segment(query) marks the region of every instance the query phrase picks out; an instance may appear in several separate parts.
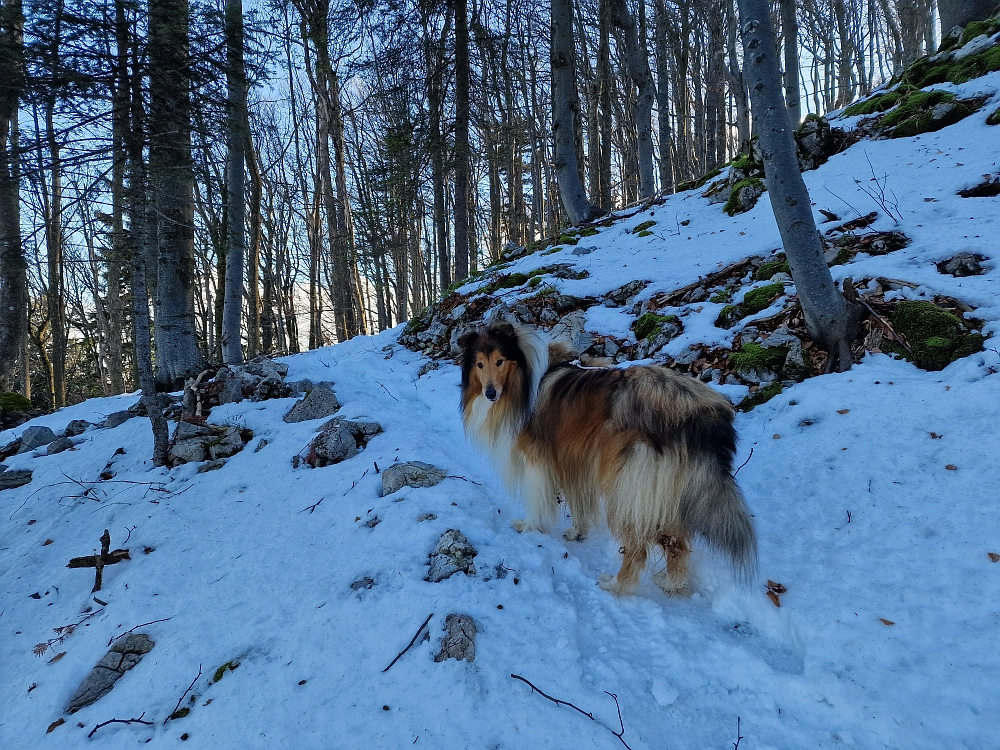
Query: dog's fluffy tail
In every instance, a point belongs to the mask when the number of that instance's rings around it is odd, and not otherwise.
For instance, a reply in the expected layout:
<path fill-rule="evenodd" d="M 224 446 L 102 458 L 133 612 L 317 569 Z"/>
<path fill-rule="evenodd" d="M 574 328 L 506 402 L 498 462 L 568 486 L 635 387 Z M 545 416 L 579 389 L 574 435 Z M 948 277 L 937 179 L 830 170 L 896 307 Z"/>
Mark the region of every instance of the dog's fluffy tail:
<path fill-rule="evenodd" d="M 684 527 L 701 536 L 712 546 L 727 556 L 741 580 L 745 583 L 751 580 L 757 569 L 757 541 L 755 529 L 747 505 L 733 476 L 714 461 L 709 460 L 701 463 L 681 499 L 681 522 Z"/>

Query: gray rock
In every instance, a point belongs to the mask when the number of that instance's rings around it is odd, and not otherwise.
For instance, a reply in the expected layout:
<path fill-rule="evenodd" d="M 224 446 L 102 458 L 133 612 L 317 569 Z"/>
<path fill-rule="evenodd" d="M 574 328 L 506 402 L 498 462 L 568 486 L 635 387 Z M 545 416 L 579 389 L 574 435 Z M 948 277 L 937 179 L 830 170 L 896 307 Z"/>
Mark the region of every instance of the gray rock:
<path fill-rule="evenodd" d="M 934 121 L 943 119 L 949 115 L 957 106 L 955 102 L 943 102 L 934 106 L 931 111 L 931 117 Z"/>
<path fill-rule="evenodd" d="M 268 445 L 269 441 L 265 438 L 261 438 L 255 448 L 253 453 L 256 453 Z"/>
<path fill-rule="evenodd" d="M 212 437 L 216 434 L 211 428 L 184 421 L 180 421 L 175 429 L 173 440 L 177 442 L 197 437 Z"/>
<path fill-rule="evenodd" d="M 624 305 L 633 297 L 643 290 L 647 286 L 649 282 L 642 280 L 633 280 L 607 293 L 605 296 L 607 300 L 618 305 Z"/>
<path fill-rule="evenodd" d="M 107 428 L 115 428 L 123 424 L 135 415 L 127 410 L 112 413 L 107 416 L 104 422 L 104 426 Z"/>
<path fill-rule="evenodd" d="M 425 580 L 431 582 L 439 582 L 448 578 L 458 572 L 462 572 L 467 575 L 476 576 L 474 560 L 478 553 L 461 532 L 455 529 L 449 529 L 441 535 L 434 549 L 429 556 L 429 570 Z"/>
<path fill-rule="evenodd" d="M 199 462 L 205 460 L 206 453 L 204 443 L 204 438 L 195 437 L 177 442 L 168 452 L 168 460 L 173 467 L 182 463 Z"/>
<path fill-rule="evenodd" d="M 239 428 L 235 426 L 228 426 L 220 439 L 208 442 L 207 446 L 209 454 L 212 459 L 228 458 L 242 450 L 244 444 L 240 434 Z"/>
<path fill-rule="evenodd" d="M 436 345 L 442 342 L 449 333 L 449 329 L 446 324 L 438 320 L 434 320 L 428 328 L 416 335 L 416 341 L 424 343 L 430 343 Z"/>
<path fill-rule="evenodd" d="M 302 379 L 295 381 L 285 381 L 285 384 L 291 393 L 306 393 L 314 389 L 315 385 L 310 379 Z"/>
<path fill-rule="evenodd" d="M 223 458 L 205 461 L 197 470 L 197 473 L 204 473 L 217 470 L 223 468 L 227 462 Z"/>
<path fill-rule="evenodd" d="M 382 471 L 382 496 L 386 496 L 395 492 L 405 486 L 416 488 L 432 487 L 441 482 L 446 476 L 445 472 L 435 466 L 422 462 L 415 461 L 399 464 L 394 464 Z"/>
<path fill-rule="evenodd" d="M 354 581 L 350 586 L 351 589 L 355 591 L 366 590 L 372 589 L 375 584 L 375 580 L 369 576 L 365 576 Z"/>
<path fill-rule="evenodd" d="M 423 365 L 420 369 L 418 373 L 418 378 L 421 377 L 431 371 L 439 368 L 441 363 L 436 360 L 430 360 Z"/>
<path fill-rule="evenodd" d="M 312 451 L 316 457 L 315 466 L 324 466 L 338 463 L 358 454 L 357 442 L 351 433 L 343 427 L 337 426 L 320 434 L 312 443 Z"/>
<path fill-rule="evenodd" d="M 347 419 L 343 417 L 336 417 L 323 425 L 321 429 L 324 430 L 331 429 L 335 427 L 342 427 L 348 430 L 360 445 L 366 445 L 370 438 L 383 432 L 382 426 L 377 422 L 369 421 L 365 421 L 359 418 L 353 419 Z"/>
<path fill-rule="evenodd" d="M 959 60 L 964 58 L 981 52 L 992 47 L 994 43 L 991 36 L 985 34 L 981 34 L 968 42 L 961 48 L 952 52 L 950 56 L 955 60 Z"/>
<path fill-rule="evenodd" d="M 550 334 L 553 340 L 566 342 L 574 353 L 578 354 L 587 351 L 593 344 L 593 336 L 585 331 L 585 312 L 578 310 L 563 317 L 551 330 Z"/>
<path fill-rule="evenodd" d="M 280 380 L 284 379 L 288 372 L 288 364 L 265 358 L 257 358 L 242 366 L 243 371 L 251 375 L 262 378 L 276 378 Z"/>
<path fill-rule="evenodd" d="M 792 277 L 788 274 L 784 272 L 778 272 L 771 277 L 768 281 L 775 282 L 779 282 L 785 284 L 793 283 Z"/>
<path fill-rule="evenodd" d="M 47 455 L 52 455 L 60 453 L 73 447 L 74 445 L 72 439 L 65 437 L 58 438 L 47 446 Z"/>
<path fill-rule="evenodd" d="M 696 361 L 701 355 L 701 346 L 693 346 L 687 348 L 675 357 L 674 357 L 675 364 L 688 365 Z"/>
<path fill-rule="evenodd" d="M 17 453 L 23 453 L 53 442 L 57 437 L 50 428 L 41 426 L 33 426 L 24 430 L 20 437 L 21 443 Z"/>
<path fill-rule="evenodd" d="M 835 148 L 830 125 L 826 118 L 820 117 L 810 117 L 799 128 L 795 133 L 799 164 L 802 171 L 815 169 L 824 163 L 832 154 Z"/>
<path fill-rule="evenodd" d="M 558 316 L 556 312 L 548 308 L 546 308 L 540 313 L 539 318 L 540 322 L 547 323 L 554 323 L 558 321 Z"/>
<path fill-rule="evenodd" d="M 286 423 L 295 423 L 314 419 L 318 419 L 330 416 L 341 408 L 336 396 L 329 386 L 320 384 L 308 393 L 304 399 L 295 404 L 292 408 L 283 418 Z"/>
<path fill-rule="evenodd" d="M 534 323 L 534 317 L 530 309 L 523 304 L 517 304 L 512 308 L 522 323 Z"/>
<path fill-rule="evenodd" d="M 770 334 L 768 338 L 761 342 L 761 347 L 765 349 L 799 345 L 801 348 L 801 342 L 795 335 L 790 333 L 788 327 L 783 325 Z"/>
<path fill-rule="evenodd" d="M 8 465 L 0 463 L 0 473 L 1 473 L 5 471 L 9 468 Z"/>
<path fill-rule="evenodd" d="M 737 369 L 735 372 L 741 379 L 749 383 L 758 384 L 775 381 L 778 377 L 776 373 L 765 369 L 749 368 Z"/>
<path fill-rule="evenodd" d="M 614 357 L 618 352 L 620 348 L 613 339 L 607 338 L 604 343 L 604 350 L 605 356 Z"/>
<path fill-rule="evenodd" d="M 474 620 L 469 615 L 455 614 L 449 614 L 446 619 L 444 628 L 446 633 L 441 642 L 441 651 L 434 657 L 435 662 L 440 662 L 451 658 L 473 662 L 475 658 L 475 641 L 477 630 Z"/>
<path fill-rule="evenodd" d="M 28 470 L 5 470 L 0 473 L 0 491 L 19 487 L 30 483 L 32 478 L 32 471 Z"/>
<path fill-rule="evenodd" d="M 219 404 L 238 403 L 243 400 L 243 387 L 242 380 L 237 378 L 224 380 L 218 394 Z"/>
<path fill-rule="evenodd" d="M 140 662 L 145 654 L 152 650 L 155 644 L 147 635 L 138 633 L 131 633 L 117 640 L 82 682 L 73 695 L 67 708 L 67 712 L 72 714 L 84 707 L 92 704 L 111 691 L 118 679 Z"/>
<path fill-rule="evenodd" d="M 555 303 L 556 311 L 560 313 L 562 312 L 579 306 L 581 302 L 580 298 L 570 295 L 563 295 L 561 294 L 556 296 Z"/>
<path fill-rule="evenodd" d="M 251 401 L 256 402 L 278 398 L 285 398 L 291 395 L 291 390 L 280 378 L 274 377 L 268 377 L 263 379 L 257 384 L 251 397 Z"/>
<path fill-rule="evenodd" d="M 738 379 L 735 375 L 730 374 L 726 376 L 722 384 L 725 385 L 742 385 Z"/>
<path fill-rule="evenodd" d="M 983 274 L 984 270 L 976 255 L 964 252 L 957 255 L 953 258 L 940 265 L 942 271 L 956 277 L 964 277 Z"/>
<path fill-rule="evenodd" d="M 423 522 L 437 519 L 437 516 L 433 513 L 427 512 L 429 513 L 424 513 L 418 516 L 417 519 L 418 522 Z"/>
<path fill-rule="evenodd" d="M 701 302 L 708 298 L 708 293 L 703 286 L 698 286 L 686 295 L 688 302 L 694 303 Z"/>
<path fill-rule="evenodd" d="M 453 309 L 448 313 L 446 314 L 445 319 L 453 321 L 459 320 L 465 313 L 467 308 L 465 304 L 459 304 Z"/>
<path fill-rule="evenodd" d="M 587 255 L 593 252 L 598 249 L 596 246 L 579 246 L 579 245 L 573 249 L 572 254 L 578 256 Z"/>
<path fill-rule="evenodd" d="M 74 437 L 79 435 L 86 431 L 87 428 L 90 427 L 90 422 L 80 419 L 78 420 L 73 420 L 68 424 L 63 433 L 65 437 Z"/>

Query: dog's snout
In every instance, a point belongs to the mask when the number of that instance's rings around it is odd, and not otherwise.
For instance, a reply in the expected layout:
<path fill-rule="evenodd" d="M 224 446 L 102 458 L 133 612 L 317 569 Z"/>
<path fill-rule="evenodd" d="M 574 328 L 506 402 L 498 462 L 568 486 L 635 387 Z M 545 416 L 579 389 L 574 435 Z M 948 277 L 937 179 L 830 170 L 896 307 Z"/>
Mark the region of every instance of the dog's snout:
<path fill-rule="evenodd" d="M 492 402 L 497 399 L 497 392 L 495 388 L 492 384 L 489 384 L 485 390 L 485 394 L 486 398 Z"/>

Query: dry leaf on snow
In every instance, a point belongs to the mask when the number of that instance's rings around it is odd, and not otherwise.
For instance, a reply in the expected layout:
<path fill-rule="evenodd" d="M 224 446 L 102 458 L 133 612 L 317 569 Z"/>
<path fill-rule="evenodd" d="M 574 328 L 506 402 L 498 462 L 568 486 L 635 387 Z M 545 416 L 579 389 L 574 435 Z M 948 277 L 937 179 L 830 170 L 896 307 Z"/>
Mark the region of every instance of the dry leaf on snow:
<path fill-rule="evenodd" d="M 891 626 L 895 624 L 896 623 L 892 621 L 884 618 L 878 618 L 880 622 L 887 626 Z"/>

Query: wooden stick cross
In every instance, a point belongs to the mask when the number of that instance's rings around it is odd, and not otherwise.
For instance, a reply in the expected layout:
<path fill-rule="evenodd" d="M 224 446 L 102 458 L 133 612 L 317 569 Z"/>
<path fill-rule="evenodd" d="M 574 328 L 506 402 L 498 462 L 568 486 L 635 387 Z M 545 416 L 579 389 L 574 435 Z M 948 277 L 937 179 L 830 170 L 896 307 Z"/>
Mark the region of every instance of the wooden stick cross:
<path fill-rule="evenodd" d="M 131 560 L 128 549 L 117 549 L 110 552 L 110 534 L 106 528 L 101 538 L 101 550 L 98 554 L 72 558 L 66 567 L 71 568 L 85 568 L 92 567 L 96 569 L 95 582 L 92 593 L 100 591 L 103 583 L 103 570 L 106 565 L 112 565 L 124 560 Z"/>

